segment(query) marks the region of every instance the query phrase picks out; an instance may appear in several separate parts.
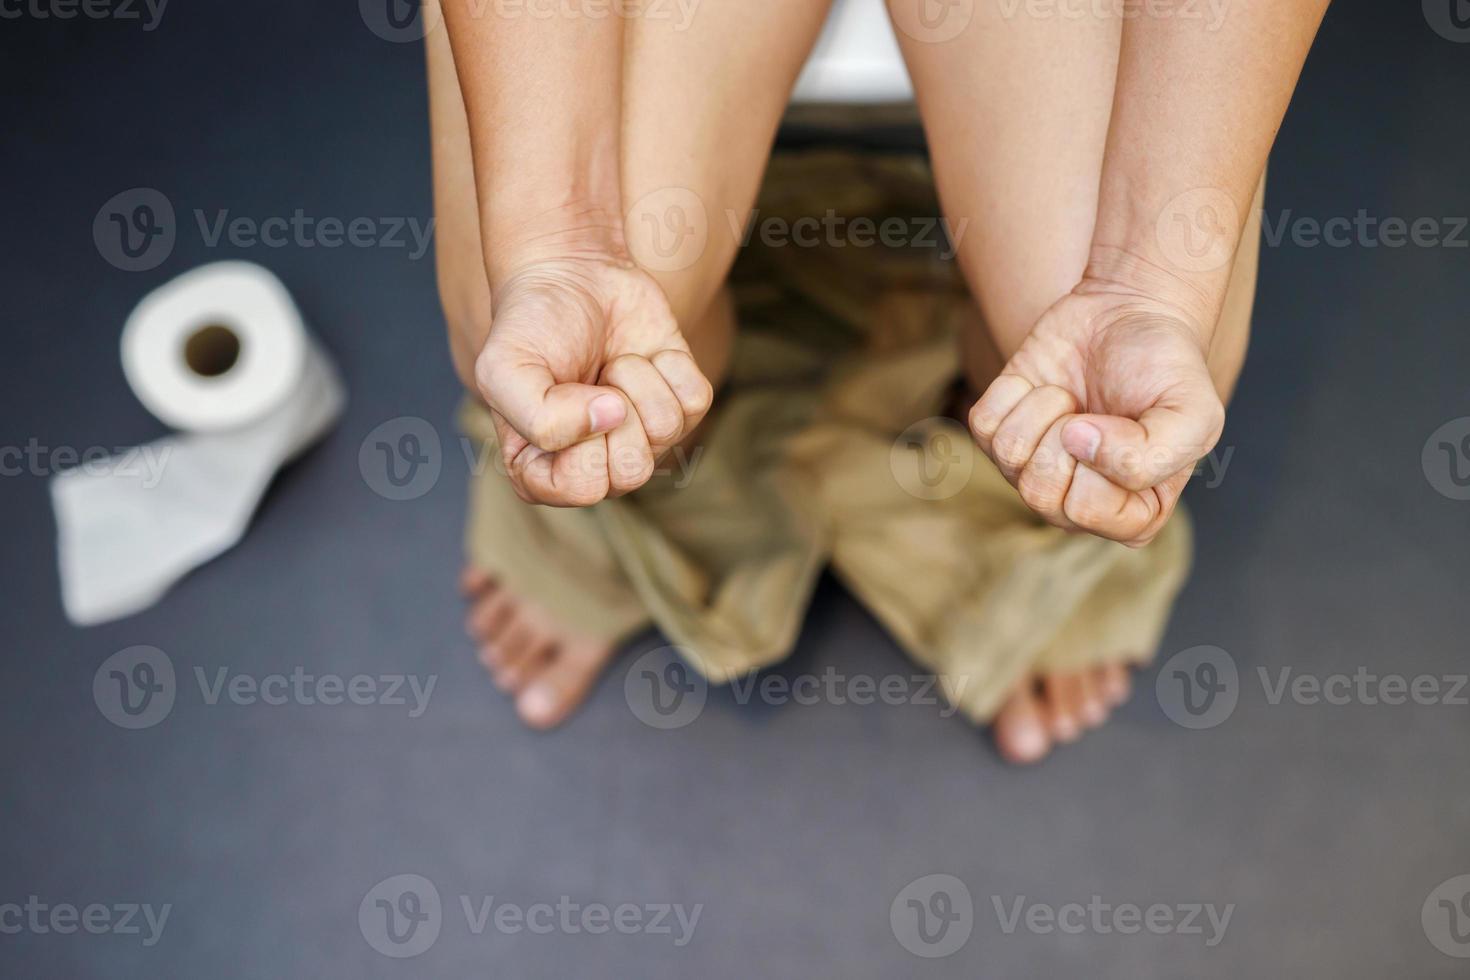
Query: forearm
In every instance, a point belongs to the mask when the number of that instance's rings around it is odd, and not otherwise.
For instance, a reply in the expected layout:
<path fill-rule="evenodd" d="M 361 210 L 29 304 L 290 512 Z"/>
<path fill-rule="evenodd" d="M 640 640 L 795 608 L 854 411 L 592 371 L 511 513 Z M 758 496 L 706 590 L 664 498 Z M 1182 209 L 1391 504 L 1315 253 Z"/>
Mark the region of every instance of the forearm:
<path fill-rule="evenodd" d="M 1161 295 L 1198 323 L 1208 341 L 1229 284 L 1231 267 L 1267 157 L 1328 0 L 1233 0 L 1219 24 L 1180 16 L 1141 16 L 1125 23 L 1088 278 L 1103 281 L 1121 280 Z"/>
<path fill-rule="evenodd" d="M 623 29 L 621 17 L 546 17 L 497 15 L 498 5 L 480 0 L 443 0 L 444 12 L 469 124 L 481 231 L 488 275 L 493 288 L 527 262 L 542 256 L 592 249 L 622 250 L 622 212 L 619 174 Z"/>

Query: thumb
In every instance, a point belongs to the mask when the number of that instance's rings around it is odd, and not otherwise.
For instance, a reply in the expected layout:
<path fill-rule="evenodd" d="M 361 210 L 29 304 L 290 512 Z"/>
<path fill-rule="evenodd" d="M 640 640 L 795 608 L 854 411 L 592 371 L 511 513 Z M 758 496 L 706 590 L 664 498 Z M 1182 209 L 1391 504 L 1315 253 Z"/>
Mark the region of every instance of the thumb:
<path fill-rule="evenodd" d="M 610 431 L 623 423 L 629 410 L 623 395 L 614 388 L 576 383 L 557 383 L 546 364 L 526 359 L 508 360 L 488 345 L 476 361 L 475 373 L 478 390 L 490 408 L 501 414 L 514 429 L 533 446 L 545 452 L 556 452 L 570 447 L 594 435 Z"/>
<path fill-rule="evenodd" d="M 1153 487 L 1193 464 L 1213 449 L 1223 428 L 1224 409 L 1212 386 L 1203 385 L 1155 403 L 1135 420 L 1118 416 L 1094 414 L 1079 415 L 1069 421 L 1062 431 L 1062 443 L 1067 452 L 1119 486 L 1139 493 Z"/>

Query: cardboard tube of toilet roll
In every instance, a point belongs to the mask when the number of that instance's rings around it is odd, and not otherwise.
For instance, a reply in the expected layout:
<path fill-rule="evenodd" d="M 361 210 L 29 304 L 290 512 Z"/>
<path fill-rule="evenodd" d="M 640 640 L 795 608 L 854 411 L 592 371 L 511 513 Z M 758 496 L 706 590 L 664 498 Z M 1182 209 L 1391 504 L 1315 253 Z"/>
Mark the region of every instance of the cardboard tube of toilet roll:
<path fill-rule="evenodd" d="M 270 272 L 252 263 L 232 261 L 209 264 L 184 274 L 144 297 L 128 319 L 121 337 L 122 366 L 129 384 L 143 405 L 165 424 L 182 431 L 209 432 L 231 430 L 252 423 L 286 400 L 300 380 L 308 349 L 307 333 L 296 308 L 285 288 Z"/>

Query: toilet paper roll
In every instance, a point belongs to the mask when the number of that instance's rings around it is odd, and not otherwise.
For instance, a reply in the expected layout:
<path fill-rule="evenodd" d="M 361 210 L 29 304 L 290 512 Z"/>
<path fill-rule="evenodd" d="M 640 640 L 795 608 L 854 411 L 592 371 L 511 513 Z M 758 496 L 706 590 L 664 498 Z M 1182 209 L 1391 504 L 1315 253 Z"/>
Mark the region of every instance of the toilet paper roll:
<path fill-rule="evenodd" d="M 122 364 L 127 381 L 143 405 L 165 424 L 187 431 L 220 431 L 254 421 L 285 400 L 299 382 L 307 350 L 307 335 L 298 312 L 284 286 L 267 270 L 246 262 L 225 262 L 205 266 L 186 273 L 143 298 L 126 322 L 121 339 Z"/>
<path fill-rule="evenodd" d="M 126 324 L 121 341 L 124 372 L 137 397 L 161 420 L 184 431 L 111 458 L 56 474 L 50 487 L 58 525 L 58 550 L 63 604 L 69 619 L 81 626 L 132 614 L 154 603 L 183 575 L 237 543 L 278 468 L 323 436 L 340 415 L 346 396 L 334 366 L 310 335 L 284 286 L 267 270 L 246 262 L 221 262 L 186 273 L 144 297 Z"/>

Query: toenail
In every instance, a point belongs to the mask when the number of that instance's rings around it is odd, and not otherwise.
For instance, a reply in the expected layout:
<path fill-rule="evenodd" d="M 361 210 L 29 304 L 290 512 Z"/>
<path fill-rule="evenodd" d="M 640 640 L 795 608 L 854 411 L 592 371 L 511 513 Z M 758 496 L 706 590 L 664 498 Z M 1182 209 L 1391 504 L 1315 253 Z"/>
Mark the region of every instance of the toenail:
<path fill-rule="evenodd" d="M 518 705 L 523 713 L 538 720 L 545 720 L 551 717 L 555 709 L 555 697 L 553 692 L 544 685 L 534 685 L 523 692 L 518 701 Z"/>
<path fill-rule="evenodd" d="M 1012 747 L 1018 757 L 1028 761 L 1033 761 L 1044 755 L 1047 743 L 1045 734 L 1038 725 L 1018 726 L 1012 737 Z"/>

